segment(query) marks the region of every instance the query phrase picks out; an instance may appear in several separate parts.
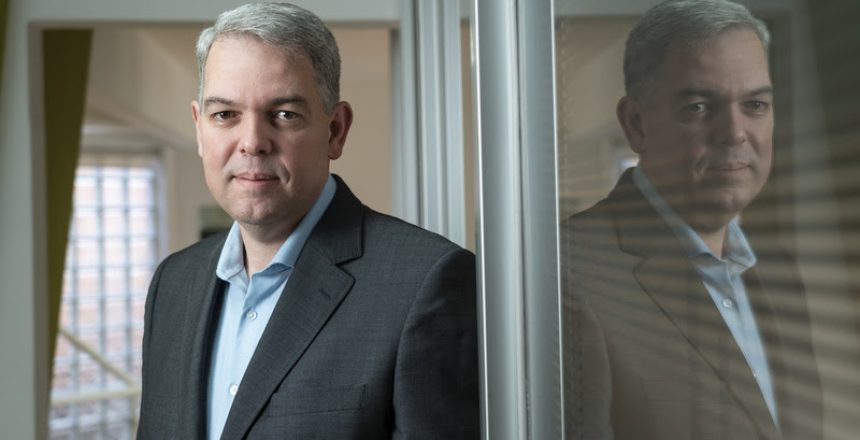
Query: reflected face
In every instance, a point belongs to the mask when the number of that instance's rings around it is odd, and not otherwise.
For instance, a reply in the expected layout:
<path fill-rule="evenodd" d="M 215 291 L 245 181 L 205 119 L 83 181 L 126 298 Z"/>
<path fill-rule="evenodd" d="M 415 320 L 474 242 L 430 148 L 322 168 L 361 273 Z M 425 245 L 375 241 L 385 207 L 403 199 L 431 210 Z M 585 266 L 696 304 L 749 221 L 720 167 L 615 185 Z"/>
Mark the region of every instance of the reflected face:
<path fill-rule="evenodd" d="M 728 31 L 695 45 L 690 49 L 669 52 L 648 99 L 641 103 L 628 102 L 630 110 L 626 130 L 633 148 L 640 156 L 640 165 L 665 199 L 695 230 L 715 230 L 723 227 L 757 195 L 766 181 L 771 167 L 774 124 L 772 90 L 766 54 L 762 44 L 754 32 L 742 29 Z"/>
<path fill-rule="evenodd" d="M 311 207 L 327 180 L 330 160 L 340 157 L 349 121 L 343 119 L 351 114 L 346 103 L 338 103 L 333 112 L 326 112 L 318 90 L 312 65 L 307 56 L 287 52 L 249 36 L 230 36 L 220 38 L 212 45 L 205 67 L 203 103 L 192 102 L 192 114 L 196 128 L 199 154 L 202 159 L 207 186 L 221 207 L 242 225 L 271 226 L 292 229 Z"/>

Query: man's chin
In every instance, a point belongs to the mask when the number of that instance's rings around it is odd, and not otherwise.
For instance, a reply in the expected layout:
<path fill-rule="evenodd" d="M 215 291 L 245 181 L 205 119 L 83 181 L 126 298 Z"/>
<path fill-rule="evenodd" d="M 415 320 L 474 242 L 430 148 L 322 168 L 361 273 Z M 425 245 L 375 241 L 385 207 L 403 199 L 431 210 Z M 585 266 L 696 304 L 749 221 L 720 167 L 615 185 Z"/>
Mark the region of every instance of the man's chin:
<path fill-rule="evenodd" d="M 694 195 L 691 205 L 690 213 L 689 217 L 696 218 L 697 222 L 709 225 L 709 227 L 716 229 L 723 227 L 742 212 L 753 198 L 733 192 L 718 191 L 710 194 Z"/>

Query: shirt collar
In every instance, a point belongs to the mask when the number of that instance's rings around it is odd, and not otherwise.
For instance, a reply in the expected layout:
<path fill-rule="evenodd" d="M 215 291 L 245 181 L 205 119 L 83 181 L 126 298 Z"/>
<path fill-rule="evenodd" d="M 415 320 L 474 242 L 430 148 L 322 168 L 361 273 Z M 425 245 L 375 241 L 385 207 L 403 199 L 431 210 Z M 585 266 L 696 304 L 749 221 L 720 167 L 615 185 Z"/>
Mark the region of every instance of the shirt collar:
<path fill-rule="evenodd" d="M 295 264 L 301 251 L 306 243 L 311 233 L 330 204 L 335 194 L 337 185 L 330 174 L 318 198 L 290 235 L 281 246 L 267 266 L 260 272 L 290 270 Z M 243 243 L 238 222 L 234 221 L 228 234 L 220 254 L 216 269 L 216 275 L 221 279 L 226 281 L 237 275 L 244 273 Z"/>
<path fill-rule="evenodd" d="M 712 253 L 709 248 L 700 237 L 668 204 L 660 195 L 640 167 L 634 167 L 633 172 L 633 182 L 647 200 L 670 227 L 681 243 L 689 258 L 694 259 L 701 255 L 708 255 L 719 260 L 723 260 Z M 757 260 L 739 224 L 737 216 L 727 224 L 726 239 L 724 244 L 725 258 L 745 269 L 755 266 Z"/>

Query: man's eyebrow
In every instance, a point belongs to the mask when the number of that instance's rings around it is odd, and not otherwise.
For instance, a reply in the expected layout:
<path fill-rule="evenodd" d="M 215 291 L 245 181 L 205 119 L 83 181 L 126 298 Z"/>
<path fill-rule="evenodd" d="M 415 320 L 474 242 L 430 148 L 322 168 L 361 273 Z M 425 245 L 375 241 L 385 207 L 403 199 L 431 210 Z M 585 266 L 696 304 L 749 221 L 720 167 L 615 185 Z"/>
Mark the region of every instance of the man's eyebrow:
<path fill-rule="evenodd" d="M 210 105 L 219 104 L 227 106 L 231 106 L 235 104 L 232 100 L 215 96 L 216 97 L 207 97 L 203 102 L 203 109 Z"/>
<path fill-rule="evenodd" d="M 306 108 L 309 106 L 308 101 L 306 98 L 300 95 L 288 95 L 290 96 L 276 97 L 269 101 L 270 107 L 275 107 L 287 104 L 292 104 L 301 106 Z"/>
<path fill-rule="evenodd" d="M 717 96 L 717 93 L 712 90 L 704 88 L 690 87 L 686 87 L 678 91 L 677 96 L 681 98 L 692 97 L 701 97 L 712 98 Z"/>
<path fill-rule="evenodd" d="M 694 87 L 681 88 L 677 94 L 678 98 L 695 97 L 714 98 L 718 96 L 718 93 L 710 89 Z M 757 96 L 765 94 L 773 95 L 773 87 L 769 85 L 753 89 L 743 95 L 748 96 Z"/>
<path fill-rule="evenodd" d="M 290 95 L 288 96 L 277 97 L 270 100 L 268 104 L 269 107 L 275 107 L 287 104 L 292 104 L 304 107 L 309 107 L 308 100 L 304 97 L 300 95 Z M 214 105 L 218 104 L 230 107 L 236 105 L 236 102 L 229 99 L 215 96 L 207 97 L 203 102 L 203 107 L 205 108 L 210 105 Z"/>
<path fill-rule="evenodd" d="M 773 87 L 771 86 L 762 86 L 764 87 L 757 88 L 750 91 L 747 95 L 750 96 L 755 96 L 767 94 L 768 95 L 773 95 Z"/>

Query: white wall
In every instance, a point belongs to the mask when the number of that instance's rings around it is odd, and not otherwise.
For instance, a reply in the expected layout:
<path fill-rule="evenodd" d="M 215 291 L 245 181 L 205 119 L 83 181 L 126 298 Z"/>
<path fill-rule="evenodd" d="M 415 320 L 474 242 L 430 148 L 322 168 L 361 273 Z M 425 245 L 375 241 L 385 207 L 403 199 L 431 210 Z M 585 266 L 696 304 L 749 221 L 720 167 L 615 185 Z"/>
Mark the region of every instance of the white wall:
<path fill-rule="evenodd" d="M 341 99 L 351 102 L 355 117 L 342 157 L 332 163 L 332 171 L 343 177 L 355 194 L 367 205 L 376 210 L 390 214 L 392 209 L 392 147 L 391 143 L 392 125 L 392 101 L 390 45 L 390 30 L 383 28 L 353 29 L 336 27 L 333 32 L 338 42 L 342 58 L 342 72 Z"/>
<path fill-rule="evenodd" d="M 194 44 L 201 27 L 192 25 L 174 26 L 152 26 L 100 25 L 95 27 L 92 44 L 89 77 L 87 92 L 88 108 L 98 109 L 116 119 L 125 125 L 145 131 L 163 143 L 181 148 L 194 149 L 195 143 L 193 126 L 190 115 L 190 102 L 197 94 L 197 75 L 194 57 Z"/>

